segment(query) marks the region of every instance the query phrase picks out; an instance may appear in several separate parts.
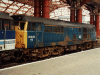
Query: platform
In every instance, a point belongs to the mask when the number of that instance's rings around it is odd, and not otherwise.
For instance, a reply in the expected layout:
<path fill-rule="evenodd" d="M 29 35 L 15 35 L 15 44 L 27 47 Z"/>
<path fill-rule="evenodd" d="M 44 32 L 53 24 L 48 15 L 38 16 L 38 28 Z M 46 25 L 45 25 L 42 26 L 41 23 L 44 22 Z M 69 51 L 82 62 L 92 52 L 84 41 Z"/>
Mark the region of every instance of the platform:
<path fill-rule="evenodd" d="M 69 54 L 62 56 L 52 58 L 40 61 L 29 63 L 21 65 L 8 68 L 0 69 L 0 75 L 100 75 L 100 48 L 95 48 L 97 49 L 86 50 L 88 51 L 83 51 L 75 53 Z"/>

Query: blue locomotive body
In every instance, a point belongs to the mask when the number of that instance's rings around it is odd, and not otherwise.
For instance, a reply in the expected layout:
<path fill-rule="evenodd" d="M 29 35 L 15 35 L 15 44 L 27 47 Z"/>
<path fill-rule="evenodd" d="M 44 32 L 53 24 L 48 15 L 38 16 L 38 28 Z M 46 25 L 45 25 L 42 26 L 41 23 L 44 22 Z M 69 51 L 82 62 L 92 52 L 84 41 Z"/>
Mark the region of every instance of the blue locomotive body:
<path fill-rule="evenodd" d="M 15 21 L 19 21 L 19 29 L 16 30 L 16 48 L 29 48 L 27 49 L 37 47 L 54 46 L 58 46 L 56 45 L 63 46 L 76 45 L 80 44 L 84 44 L 88 42 L 95 42 L 96 40 L 96 35 L 95 26 L 90 24 L 77 23 L 64 21 L 58 20 L 49 19 L 34 17 L 22 15 L 15 15 L 17 16 L 13 16 L 13 17 Z"/>
<path fill-rule="evenodd" d="M 55 26 L 54 25 L 50 26 L 52 25 L 45 26 L 42 22 L 41 24 L 41 29 L 39 32 L 38 30 L 34 31 L 32 29 L 29 31 L 27 31 L 27 41 L 28 39 L 27 44 L 27 48 L 41 47 L 46 46 L 52 46 L 59 45 L 63 46 L 68 45 L 80 44 L 91 41 L 96 41 L 96 39 L 95 26 L 94 28 L 90 28 L 86 29 L 86 31 L 84 35 L 83 32 L 84 34 L 83 29 L 85 28 L 81 27 L 73 27 L 75 26 L 71 27 L 62 27 L 64 26 L 60 27 L 61 26 L 57 27 L 56 28 L 57 28 L 55 31 Z M 38 25 L 38 23 L 35 24 Z M 58 32 L 57 30 L 58 29 Z"/>

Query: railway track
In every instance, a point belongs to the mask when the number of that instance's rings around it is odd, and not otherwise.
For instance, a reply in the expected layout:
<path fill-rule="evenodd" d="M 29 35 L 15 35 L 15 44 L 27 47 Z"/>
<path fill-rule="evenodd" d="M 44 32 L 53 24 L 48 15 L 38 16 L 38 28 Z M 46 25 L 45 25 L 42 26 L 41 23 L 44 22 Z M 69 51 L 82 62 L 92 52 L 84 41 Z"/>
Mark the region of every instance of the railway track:
<path fill-rule="evenodd" d="M 40 61 L 51 58 L 62 56 L 68 54 L 77 53 L 78 52 L 82 52 L 78 50 L 77 51 L 73 51 L 65 52 L 64 54 L 60 55 L 53 56 L 49 57 L 47 57 L 40 59 L 34 60 L 36 61 L 30 60 L 25 62 L 24 60 L 17 61 L 17 62 L 13 60 L 9 59 L 9 57 L 4 59 L 5 60 L 1 62 L 0 69 L 1 69 L 5 68 L 19 65 L 23 64 L 28 63 L 39 61 Z M 100 47 L 100 43 L 96 43 L 98 44 L 93 47 L 94 48 L 99 48 Z"/>

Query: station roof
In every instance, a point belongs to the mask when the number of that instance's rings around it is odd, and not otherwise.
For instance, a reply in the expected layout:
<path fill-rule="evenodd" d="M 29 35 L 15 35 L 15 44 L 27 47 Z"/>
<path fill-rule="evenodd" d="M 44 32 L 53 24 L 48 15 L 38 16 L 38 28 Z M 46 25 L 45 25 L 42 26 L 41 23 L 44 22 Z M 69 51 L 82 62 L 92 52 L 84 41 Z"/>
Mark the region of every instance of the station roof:
<path fill-rule="evenodd" d="M 30 15 L 30 16 L 34 16 L 34 0 L 1 0 L 0 3 L 0 11 L 2 12 L 6 12 L 11 14 L 12 15 L 19 14 L 19 13 L 27 15 L 31 14 Z M 66 4 L 66 0 L 50 0 L 50 12 L 55 11 L 53 10 L 57 9 L 61 7 L 68 6 L 68 4 Z"/>
<path fill-rule="evenodd" d="M 21 13 L 27 15 L 34 16 L 34 0 L 0 0 L 0 11 L 2 12 L 6 12 L 11 14 L 12 15 L 18 14 Z M 99 0 L 50 0 L 50 12 L 54 11 L 54 10 L 62 7 L 69 6 L 69 7 L 74 5 L 76 6 L 81 5 L 79 6 L 85 6 L 86 8 L 87 9 L 91 12 L 99 12 L 100 10 L 99 11 L 100 5 L 100 1 Z M 77 2 L 77 4 L 77 5 L 74 4 Z M 82 2 L 80 3 L 78 3 L 80 1 Z"/>
<path fill-rule="evenodd" d="M 88 10 L 92 13 L 99 13 L 100 11 L 100 0 L 65 0 L 68 2 L 66 3 L 70 5 L 69 6 L 73 7 L 74 6 L 78 7 L 79 6 L 85 6 L 87 10 Z M 77 5 L 74 4 L 77 3 Z M 81 2 L 80 3 L 80 1 L 81 1 Z"/>

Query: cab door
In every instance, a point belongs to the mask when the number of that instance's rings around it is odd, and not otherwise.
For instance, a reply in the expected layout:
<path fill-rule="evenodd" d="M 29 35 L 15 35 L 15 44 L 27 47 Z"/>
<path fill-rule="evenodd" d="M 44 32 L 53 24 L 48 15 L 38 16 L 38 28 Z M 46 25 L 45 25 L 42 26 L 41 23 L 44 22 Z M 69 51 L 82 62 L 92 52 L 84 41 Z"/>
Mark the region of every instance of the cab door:
<path fill-rule="evenodd" d="M 36 46 L 38 47 L 42 47 L 43 45 L 43 23 L 36 23 Z"/>

